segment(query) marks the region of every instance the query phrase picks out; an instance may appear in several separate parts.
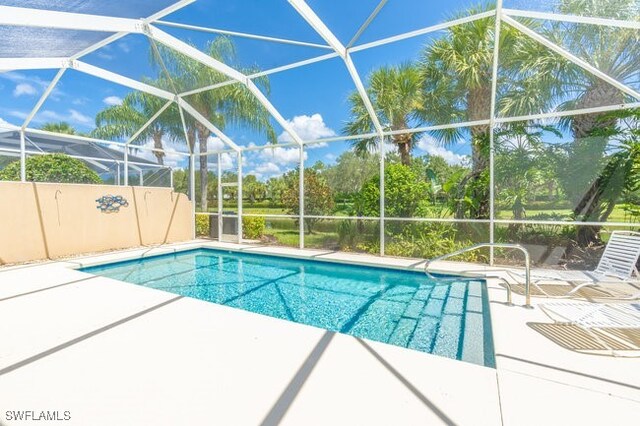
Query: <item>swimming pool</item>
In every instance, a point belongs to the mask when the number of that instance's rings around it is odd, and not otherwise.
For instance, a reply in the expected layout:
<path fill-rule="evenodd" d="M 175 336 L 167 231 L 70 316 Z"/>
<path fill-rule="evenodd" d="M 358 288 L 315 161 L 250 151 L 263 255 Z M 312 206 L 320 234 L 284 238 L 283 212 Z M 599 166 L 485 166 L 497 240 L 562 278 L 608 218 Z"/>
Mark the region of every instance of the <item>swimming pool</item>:
<path fill-rule="evenodd" d="M 495 366 L 486 289 L 483 281 L 465 278 L 431 280 L 424 273 L 272 256 L 203 249 L 83 268 L 82 271 L 148 287 L 338 332 L 487 366 Z"/>

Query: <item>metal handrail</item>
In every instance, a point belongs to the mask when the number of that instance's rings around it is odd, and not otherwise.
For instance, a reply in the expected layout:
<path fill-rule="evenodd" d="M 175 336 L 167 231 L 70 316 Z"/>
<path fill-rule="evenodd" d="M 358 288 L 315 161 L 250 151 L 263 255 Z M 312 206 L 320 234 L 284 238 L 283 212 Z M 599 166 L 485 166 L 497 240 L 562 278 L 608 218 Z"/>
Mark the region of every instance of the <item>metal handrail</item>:
<path fill-rule="evenodd" d="M 481 243 L 458 250 L 426 261 L 424 270 L 426 275 L 433 279 L 436 279 L 429 273 L 428 268 L 431 263 L 442 260 L 468 252 L 487 247 L 492 248 L 506 248 L 519 250 L 524 254 L 525 262 L 525 307 L 531 308 L 530 279 L 530 256 L 528 250 L 523 246 L 519 244 L 499 243 Z M 510 284 L 505 278 L 497 277 L 502 279 L 506 283 L 508 294 L 507 292 L 508 303 L 511 304 L 511 288 Z"/>

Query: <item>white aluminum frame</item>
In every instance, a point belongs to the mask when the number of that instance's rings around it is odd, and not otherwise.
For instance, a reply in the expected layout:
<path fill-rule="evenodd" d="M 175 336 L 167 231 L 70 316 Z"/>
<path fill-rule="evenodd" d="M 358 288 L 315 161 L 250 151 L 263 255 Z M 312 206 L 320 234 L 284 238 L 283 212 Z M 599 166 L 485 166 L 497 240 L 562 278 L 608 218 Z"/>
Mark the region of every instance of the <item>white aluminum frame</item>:
<path fill-rule="evenodd" d="M 230 148 L 202 153 L 175 153 L 189 157 L 190 168 L 189 185 L 193 214 L 210 214 L 195 211 L 195 157 L 202 155 L 216 154 L 218 159 L 218 172 L 220 177 L 220 157 L 223 152 L 235 153 L 238 161 L 238 214 L 229 216 L 238 218 L 238 242 L 242 237 L 242 217 L 271 217 L 298 218 L 300 227 L 300 247 L 304 248 L 304 218 L 378 220 L 380 224 L 380 255 L 384 255 L 384 221 L 416 221 L 435 222 L 488 223 L 490 227 L 490 241 L 495 241 L 494 230 L 496 224 L 513 224 L 595 225 L 633 227 L 638 224 L 611 222 L 580 222 L 516 220 L 503 220 L 495 218 L 494 135 L 493 129 L 500 124 L 518 121 L 554 119 L 558 117 L 640 107 L 640 92 L 606 74 L 514 19 L 518 17 L 640 30 L 640 22 L 502 8 L 502 0 L 498 0 L 495 9 L 355 46 L 357 41 L 388 1 L 381 0 L 347 45 L 343 45 L 304 0 L 287 0 L 299 14 L 325 41 L 327 45 L 275 37 L 191 25 L 161 20 L 168 15 L 196 0 L 181 0 L 145 19 L 132 19 L 16 7 L 0 6 L 0 25 L 9 25 L 108 32 L 115 34 L 67 58 L 0 58 L 0 70 L 58 69 L 58 72 L 20 127 L 8 126 L 20 132 L 21 181 L 26 181 L 26 133 L 47 134 L 51 133 L 27 127 L 31 122 L 68 68 L 157 96 L 167 101 L 159 111 L 140 129 L 123 143 L 71 135 L 64 136 L 80 140 L 118 145 L 124 147 L 124 163 L 127 170 L 129 145 L 174 102 L 178 105 L 186 138 L 187 134 L 183 111 L 188 113 L 223 141 Z M 502 22 L 508 24 L 589 73 L 607 82 L 638 101 L 615 105 L 569 111 L 548 112 L 514 117 L 496 117 L 496 100 L 499 47 L 495 42 L 492 69 L 491 111 L 489 120 L 428 126 L 396 131 L 385 130 L 379 120 L 356 67 L 351 58 L 352 53 L 447 29 L 453 26 L 495 16 L 495 35 L 499 37 Z M 380 175 L 385 176 L 384 138 L 396 134 L 421 132 L 451 128 L 469 127 L 476 125 L 490 125 L 490 219 L 414 218 L 385 218 L 384 197 L 384 178 L 380 182 L 380 217 L 309 216 L 304 214 L 304 146 L 312 144 L 374 137 L 379 139 L 380 163 Z M 264 95 L 252 80 L 258 77 L 277 73 L 331 59 L 341 57 L 371 118 L 376 132 L 364 135 L 331 137 L 313 140 L 302 140 L 278 110 Z M 83 62 L 80 58 L 131 33 L 145 34 L 152 44 L 158 42 L 187 56 L 229 77 L 228 81 L 178 94 L 170 92 Z M 300 176 L 299 185 L 300 215 L 259 215 L 242 213 L 242 170 L 243 152 L 276 147 L 298 147 L 300 153 L 299 164 Z M 231 84 L 244 84 L 295 142 L 255 147 L 241 147 L 192 107 L 183 97 L 224 86 Z M 154 26 L 160 25 L 258 40 L 332 50 L 331 53 L 248 75 L 242 74 Z M 222 182 L 218 178 L 219 235 L 222 236 Z M 125 185 L 128 184 L 128 170 L 125 171 Z M 137 146 L 136 149 L 158 150 Z"/>
<path fill-rule="evenodd" d="M 155 24 L 177 28 L 197 31 L 230 36 L 234 37 L 245 38 L 264 41 L 286 44 L 323 49 L 331 49 L 330 46 L 314 43 L 288 39 L 247 33 L 213 28 L 160 20 L 156 20 Z"/>
<path fill-rule="evenodd" d="M 494 31 L 494 40 L 492 64 L 491 98 L 490 102 L 489 147 L 489 167 L 490 179 L 489 184 L 490 222 L 489 237 L 490 248 L 489 263 L 492 267 L 494 263 L 494 255 L 495 231 L 494 227 L 495 211 L 495 176 L 494 172 L 495 164 L 495 122 L 497 95 L 497 85 L 499 61 L 499 42 L 501 33 L 502 13 L 503 0 L 497 0 L 496 5 L 496 11 Z"/>

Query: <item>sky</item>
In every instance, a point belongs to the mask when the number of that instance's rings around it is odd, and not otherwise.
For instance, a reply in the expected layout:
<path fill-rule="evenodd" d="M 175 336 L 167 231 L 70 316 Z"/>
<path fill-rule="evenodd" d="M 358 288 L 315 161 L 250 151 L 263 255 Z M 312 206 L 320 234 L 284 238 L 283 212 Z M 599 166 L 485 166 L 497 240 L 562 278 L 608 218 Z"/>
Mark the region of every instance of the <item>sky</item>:
<path fill-rule="evenodd" d="M 341 59 L 336 58 L 311 65 L 271 75 L 269 99 L 303 139 L 339 136 L 349 116 L 348 96 L 356 89 Z M 198 0 L 192 4 L 162 19 L 167 21 L 324 44 L 322 40 L 285 0 Z M 68 69 L 33 121 L 30 127 L 38 127 L 47 122 L 66 121 L 81 131 L 88 132 L 94 127 L 95 115 L 106 107 L 119 104 L 130 90 L 112 83 Z M 354 44 L 356 45 L 414 30 L 451 19 L 477 2 L 466 0 L 389 0 L 378 16 Z M 55 74 L 56 70 L 14 71 L 0 73 L 0 126 L 4 121 L 20 126 Z M 158 76 L 159 69 L 150 64 L 150 46 L 145 36 L 136 34 L 127 36 L 86 56 L 82 60 L 132 78 L 139 79 Z M 267 69 L 326 54 L 329 50 L 232 37 L 236 45 L 237 67 Z M 343 44 L 347 45 L 377 4 L 379 0 L 308 0 L 308 3 Z M 417 59 L 424 46 L 443 33 L 436 33 L 354 53 L 353 60 L 359 73 L 364 80 L 372 70 L 384 65 L 396 65 Z M 245 155 L 245 173 L 253 173 L 264 179 L 297 167 L 298 151 L 294 148 L 279 148 Z M 170 0 L 133 0 L 108 2 L 88 0 L 80 3 L 85 13 L 104 13 L 104 6 L 115 16 L 138 17 L 145 16 L 168 4 Z M 51 36 L 60 41 L 60 33 L 48 34 L 33 30 L 37 39 L 22 43 L 16 39 L 15 52 L 6 52 L 7 47 L 0 47 L 0 55 L 14 54 L 22 48 L 32 56 L 50 56 L 73 47 L 72 40 L 92 36 L 90 32 L 69 33 L 69 47 L 62 43 L 50 44 Z M 460 143 L 445 147 L 426 135 L 417 145 L 416 154 L 440 155 L 453 164 L 464 162 L 469 150 L 468 144 Z M 308 164 L 320 161 L 331 164 L 343 152 L 351 148 L 348 142 L 315 145 L 305 153 Z M 214 34 L 175 28 L 159 24 L 161 29 L 203 50 Z M 223 130 L 240 146 L 264 145 L 266 141 L 264 136 L 243 128 L 228 127 Z M 62 10 L 77 7 L 78 2 L 46 2 L 42 0 L 0 0 L 2 5 L 19 5 L 46 8 L 52 3 Z M 187 152 L 184 142 L 164 141 L 167 151 Z M 280 142 L 292 142 L 289 136 L 274 120 L 273 124 Z M 167 155 L 168 164 L 182 168 L 185 162 L 180 155 Z M 221 144 L 220 140 L 210 139 L 211 149 Z M 234 166 L 228 154 L 224 166 Z"/>

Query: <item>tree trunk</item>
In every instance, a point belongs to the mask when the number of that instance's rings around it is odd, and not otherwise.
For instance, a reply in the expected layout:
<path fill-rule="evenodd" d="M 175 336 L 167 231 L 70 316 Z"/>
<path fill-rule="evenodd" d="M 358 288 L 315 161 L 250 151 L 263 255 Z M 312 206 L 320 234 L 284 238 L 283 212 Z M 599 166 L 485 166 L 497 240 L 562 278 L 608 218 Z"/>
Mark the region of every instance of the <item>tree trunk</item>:
<path fill-rule="evenodd" d="M 196 128 L 194 127 L 189 127 L 187 130 L 187 138 L 188 138 L 187 142 L 191 153 L 195 153 L 196 135 Z"/>
<path fill-rule="evenodd" d="M 162 151 L 158 151 L 163 149 L 162 137 L 164 132 L 160 131 L 155 131 L 152 136 L 154 143 L 154 149 L 157 151 L 152 151 L 156 157 L 159 165 L 164 165 L 164 163 L 163 159 L 165 155 L 166 154 Z"/>
<path fill-rule="evenodd" d="M 524 205 L 520 196 L 517 196 L 512 207 L 512 211 L 514 219 L 515 220 L 521 220 L 525 219 L 526 213 Z"/>
<path fill-rule="evenodd" d="M 187 128 L 187 143 L 189 147 L 189 152 L 194 154 L 194 150 L 196 141 L 196 128 L 191 126 Z M 188 182 L 187 186 L 189 189 L 189 196 L 190 200 L 195 201 L 196 199 L 196 193 L 195 182 L 193 187 L 190 186 L 191 178 L 191 161 L 189 161 L 188 166 L 188 175 L 186 175 L 187 182 Z"/>
<path fill-rule="evenodd" d="M 401 134 L 393 136 L 393 141 L 397 148 L 399 152 L 401 159 L 401 163 L 406 166 L 410 166 L 411 162 L 412 136 L 411 134 Z"/>
<path fill-rule="evenodd" d="M 601 119 L 606 113 L 576 115 L 571 122 L 571 128 L 574 139 L 569 164 L 576 166 L 576 174 L 582 174 L 586 170 L 598 168 L 598 164 L 604 157 L 608 139 L 598 136 L 593 136 L 593 131 L 598 128 L 615 126 L 616 122 L 615 118 L 605 120 Z M 597 175 L 588 189 L 577 202 L 573 212 L 577 219 L 586 222 L 600 220 L 599 214 L 602 194 L 604 189 L 602 179 Z M 576 109 L 590 108 L 621 103 L 623 102 L 623 95 L 618 89 L 605 82 L 597 82 L 587 90 L 576 105 Z M 580 246 L 585 247 L 599 241 L 598 234 L 602 226 L 579 226 L 577 231 L 576 240 Z"/>
<path fill-rule="evenodd" d="M 398 146 L 401 158 L 401 163 L 406 166 L 410 166 L 411 162 L 411 156 L 409 148 L 409 144 L 405 143 L 399 143 Z"/>
<path fill-rule="evenodd" d="M 479 218 L 484 219 L 489 217 L 489 187 L 482 187 L 482 178 L 489 165 L 488 147 L 490 129 L 488 125 L 470 127 L 471 139 L 471 150 L 472 170 L 468 182 L 464 183 L 472 186 L 471 197 L 476 201 L 476 205 L 471 208 L 470 215 L 473 218 Z M 491 89 L 490 85 L 486 85 L 470 89 L 467 95 L 467 111 L 469 121 L 475 121 L 488 119 L 490 115 L 491 101 Z M 491 78 L 488 75 L 485 81 L 491 82 Z"/>
<path fill-rule="evenodd" d="M 210 135 L 210 131 L 205 127 L 199 124 L 196 124 L 199 144 L 200 160 L 199 169 L 200 173 L 201 207 L 202 211 L 208 211 L 208 160 L 207 155 L 201 155 L 207 153 L 208 139 Z M 219 212 L 220 215 L 223 212 Z"/>

